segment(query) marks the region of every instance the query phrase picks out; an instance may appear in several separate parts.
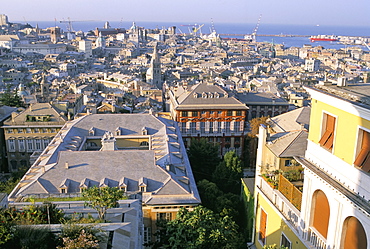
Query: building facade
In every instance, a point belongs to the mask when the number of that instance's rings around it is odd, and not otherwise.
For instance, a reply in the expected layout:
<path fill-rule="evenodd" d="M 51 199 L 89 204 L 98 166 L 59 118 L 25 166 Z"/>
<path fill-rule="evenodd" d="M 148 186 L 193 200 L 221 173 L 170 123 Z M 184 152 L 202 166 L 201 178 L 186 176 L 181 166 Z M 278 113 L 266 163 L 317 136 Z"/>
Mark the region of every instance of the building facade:
<path fill-rule="evenodd" d="M 40 152 L 45 149 L 67 120 L 64 114 L 62 115 L 48 103 L 38 103 L 30 105 L 30 107 L 20 113 L 13 112 L 11 118 L 5 121 L 4 122 L 2 128 L 4 129 L 5 137 L 7 158 L 10 172 L 16 171 L 21 167 L 30 167 L 30 157 L 35 152 Z"/>
<path fill-rule="evenodd" d="M 156 230 L 156 221 L 160 219 L 174 219 L 178 210 L 182 207 L 191 208 L 200 204 L 200 199 L 187 155 L 176 123 L 169 119 L 154 116 L 150 114 L 90 114 L 66 123 L 57 135 L 41 154 L 10 195 L 9 201 L 19 201 L 28 196 L 46 197 L 50 195 L 64 197 L 79 195 L 84 189 L 94 186 L 103 187 L 118 187 L 124 191 L 129 198 L 140 199 L 142 204 L 144 228 L 144 243 L 154 239 L 153 235 Z"/>
<path fill-rule="evenodd" d="M 246 118 L 248 107 L 229 94 L 219 86 L 211 83 L 202 83 L 192 87 L 191 89 L 187 90 L 182 87 L 175 89 L 169 90 L 170 106 L 170 111 L 173 118 L 179 125 L 186 146 L 190 146 L 191 138 L 207 138 L 209 142 L 216 144 L 220 146 L 220 154 L 223 155 L 230 150 L 235 150 L 239 157 L 242 152 L 244 140 Z"/>
<path fill-rule="evenodd" d="M 301 187 L 297 187 L 296 182 L 284 178 L 280 175 L 274 178 L 261 172 L 263 161 L 263 151 L 266 134 L 260 128 L 257 162 L 257 168 L 255 186 L 255 203 L 256 213 L 254 241 L 257 248 L 272 244 L 283 245 L 291 249 L 296 248 L 308 248 L 327 249 L 331 248 L 348 249 L 363 249 L 370 248 L 370 208 L 369 204 L 370 196 L 370 159 L 370 100 L 368 92 L 370 85 L 366 84 L 341 87 L 317 85 L 313 87 L 306 87 L 307 92 L 311 95 L 312 103 L 309 134 L 307 141 L 307 148 L 304 155 L 297 155 L 293 157 L 304 170 L 304 180 Z"/>

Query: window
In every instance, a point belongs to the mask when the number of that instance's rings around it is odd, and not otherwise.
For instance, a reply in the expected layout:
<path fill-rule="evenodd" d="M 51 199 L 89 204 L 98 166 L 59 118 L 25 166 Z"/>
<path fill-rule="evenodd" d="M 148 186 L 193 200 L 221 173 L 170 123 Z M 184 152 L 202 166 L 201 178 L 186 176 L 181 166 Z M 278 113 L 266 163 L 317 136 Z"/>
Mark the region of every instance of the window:
<path fill-rule="evenodd" d="M 33 151 L 33 140 L 27 140 L 27 151 Z"/>
<path fill-rule="evenodd" d="M 200 122 L 200 129 L 201 133 L 205 133 L 205 122 Z"/>
<path fill-rule="evenodd" d="M 201 111 L 201 114 L 204 115 L 206 114 L 206 111 Z"/>
<path fill-rule="evenodd" d="M 213 115 L 215 112 L 214 111 L 210 111 L 210 115 Z"/>
<path fill-rule="evenodd" d="M 219 116 L 220 115 L 222 114 L 222 111 L 219 111 L 217 112 Z"/>
<path fill-rule="evenodd" d="M 51 128 L 51 133 L 56 133 L 56 129 L 55 128 Z"/>
<path fill-rule="evenodd" d="M 319 144 L 328 150 L 331 150 L 333 146 L 334 136 L 335 122 L 336 118 L 327 114 L 324 114 L 324 125 L 323 134 L 319 142 Z"/>
<path fill-rule="evenodd" d="M 221 122 L 217 122 L 217 133 L 221 133 L 222 131 L 221 126 Z"/>
<path fill-rule="evenodd" d="M 47 128 L 43 128 L 42 131 L 42 133 L 48 133 L 48 129 Z"/>
<path fill-rule="evenodd" d="M 225 122 L 226 127 L 225 128 L 225 132 L 229 133 L 230 131 L 230 122 Z"/>
<path fill-rule="evenodd" d="M 187 117 L 188 116 L 188 112 L 186 111 L 182 111 L 182 115 L 181 113 L 182 117 Z"/>
<path fill-rule="evenodd" d="M 144 243 L 150 243 L 151 241 L 151 227 L 144 227 L 144 235 L 143 237 Z"/>
<path fill-rule="evenodd" d="M 354 165 L 358 167 L 367 172 L 369 172 L 370 170 L 370 133 L 366 131 L 362 130 L 360 130 L 359 143 L 361 140 L 361 146 L 358 154 L 355 160 Z"/>
<path fill-rule="evenodd" d="M 19 151 L 25 151 L 25 140 L 23 139 L 19 139 L 18 141 Z"/>
<path fill-rule="evenodd" d="M 34 131 L 35 133 L 39 133 L 40 132 L 39 128 L 35 128 Z"/>
<path fill-rule="evenodd" d="M 284 166 L 289 167 L 287 166 L 292 166 L 292 163 L 290 159 L 286 160 L 285 159 Z"/>
<path fill-rule="evenodd" d="M 286 236 L 282 233 L 281 240 L 281 246 L 283 246 L 289 249 L 291 248 L 291 243 Z"/>
<path fill-rule="evenodd" d="M 210 122 L 209 125 L 209 133 L 213 133 L 213 127 L 214 123 L 212 122 Z"/>
<path fill-rule="evenodd" d="M 26 128 L 26 133 L 32 133 L 32 132 L 31 128 Z"/>
<path fill-rule="evenodd" d="M 320 190 L 316 190 L 312 197 L 313 203 L 312 207 L 313 209 L 312 211 L 313 215 L 312 224 L 311 226 L 315 228 L 317 232 L 321 234 L 325 239 L 327 238 L 328 230 L 330 215 L 330 206 L 327 198 L 324 192 Z"/>
<path fill-rule="evenodd" d="M 266 242 L 266 236 L 267 218 L 267 214 L 261 209 L 260 219 L 260 223 L 258 237 L 260 243 L 264 246 Z"/>
<path fill-rule="evenodd" d="M 35 142 L 35 146 L 36 150 L 41 150 L 41 140 L 40 139 L 36 139 Z"/>
<path fill-rule="evenodd" d="M 19 133 L 23 133 L 23 129 L 20 128 L 16 131 Z"/>
<path fill-rule="evenodd" d="M 15 140 L 14 139 L 10 139 L 9 141 L 8 139 L 9 151 L 15 151 Z"/>
<path fill-rule="evenodd" d="M 170 213 L 157 213 L 157 220 L 161 220 L 170 221 L 172 217 L 172 214 Z"/>
<path fill-rule="evenodd" d="M 197 117 L 198 116 L 198 112 L 196 111 L 192 111 L 192 117 Z"/>
<path fill-rule="evenodd" d="M 181 124 L 181 132 L 184 133 L 186 132 L 186 124 L 187 123 L 183 122 Z"/>
<path fill-rule="evenodd" d="M 49 143 L 49 140 L 48 139 L 45 139 L 43 140 L 44 146 L 45 149 L 48 145 Z"/>
<path fill-rule="evenodd" d="M 140 147 L 148 147 L 149 145 L 150 144 L 146 141 L 144 141 L 140 143 Z"/>
<path fill-rule="evenodd" d="M 242 111 L 236 111 L 236 116 L 242 116 Z"/>
<path fill-rule="evenodd" d="M 191 133 L 196 133 L 196 122 L 191 122 Z"/>
<path fill-rule="evenodd" d="M 10 134 L 14 133 L 13 132 L 13 129 L 7 129 L 7 133 Z"/>
<path fill-rule="evenodd" d="M 232 116 L 232 111 L 227 111 L 227 116 Z"/>
<path fill-rule="evenodd" d="M 234 122 L 234 132 L 239 132 L 240 130 L 240 122 L 238 121 L 239 122 Z"/>

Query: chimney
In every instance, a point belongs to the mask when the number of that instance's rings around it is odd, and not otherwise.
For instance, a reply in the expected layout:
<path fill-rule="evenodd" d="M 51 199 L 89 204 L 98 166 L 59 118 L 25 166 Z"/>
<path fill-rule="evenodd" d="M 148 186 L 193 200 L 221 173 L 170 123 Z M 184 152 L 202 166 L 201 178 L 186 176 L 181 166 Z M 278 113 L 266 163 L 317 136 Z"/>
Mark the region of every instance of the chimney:
<path fill-rule="evenodd" d="M 104 151 L 112 151 L 117 150 L 116 144 L 116 140 L 112 133 L 110 132 L 106 132 L 103 136 L 101 140 L 102 147 L 101 150 Z"/>
<path fill-rule="evenodd" d="M 11 114 L 12 122 L 15 122 L 15 118 L 18 114 L 19 113 L 13 112 Z"/>
<path fill-rule="evenodd" d="M 69 163 L 67 162 L 65 162 L 65 168 L 68 169 L 69 169 Z"/>

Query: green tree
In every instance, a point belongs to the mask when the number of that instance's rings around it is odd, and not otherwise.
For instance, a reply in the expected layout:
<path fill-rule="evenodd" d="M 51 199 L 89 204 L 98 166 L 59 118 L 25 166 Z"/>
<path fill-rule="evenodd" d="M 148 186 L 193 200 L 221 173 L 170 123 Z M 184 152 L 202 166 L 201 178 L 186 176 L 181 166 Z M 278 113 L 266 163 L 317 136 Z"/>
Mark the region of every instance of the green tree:
<path fill-rule="evenodd" d="M 222 217 L 216 214 L 212 211 L 202 206 L 198 206 L 192 212 L 184 208 L 180 209 L 175 219 L 166 223 L 162 224 L 162 227 L 159 233 L 159 241 L 153 243 L 153 248 L 203 249 L 216 248 L 243 248 L 244 241 L 238 232 L 238 226 L 230 217 L 226 216 Z"/>
<path fill-rule="evenodd" d="M 14 231 L 15 229 L 13 223 L 9 218 L 9 217 L 6 212 L 2 209 L 0 211 L 0 245 L 1 249 L 3 247 L 2 244 L 4 244 L 8 241 L 12 239 L 14 235 Z"/>
<path fill-rule="evenodd" d="M 107 209 L 117 207 L 118 203 L 118 200 L 123 199 L 123 191 L 116 187 L 104 187 L 100 188 L 95 186 L 85 190 L 82 194 L 87 200 L 85 204 L 90 207 L 98 211 L 99 219 L 104 219 Z"/>
<path fill-rule="evenodd" d="M 51 233 L 50 229 L 43 227 L 21 226 L 16 226 L 14 232 L 14 237 L 4 245 L 5 246 L 1 248 L 18 249 L 27 249 L 36 248 L 41 249 L 56 248 L 56 239 L 53 233 Z"/>
<path fill-rule="evenodd" d="M 7 85 L 7 87 L 5 91 L 1 96 L 0 99 L 0 103 L 2 103 L 4 105 L 15 107 L 23 107 L 24 105 L 23 101 L 21 99 L 17 94 L 17 90 L 12 91 L 10 85 Z"/>
<path fill-rule="evenodd" d="M 218 147 L 208 142 L 205 138 L 198 139 L 192 139 L 188 151 L 188 155 L 190 162 L 196 181 L 204 179 L 212 180 L 211 179 L 212 174 L 220 160 L 219 155 Z"/>
<path fill-rule="evenodd" d="M 243 170 L 241 165 L 241 161 L 236 154 L 235 151 L 229 151 L 224 155 L 224 160 L 219 163 L 216 168 L 212 175 L 212 179 L 222 191 L 227 192 L 238 194 L 240 193 L 240 189 L 241 179 L 243 176 Z"/>

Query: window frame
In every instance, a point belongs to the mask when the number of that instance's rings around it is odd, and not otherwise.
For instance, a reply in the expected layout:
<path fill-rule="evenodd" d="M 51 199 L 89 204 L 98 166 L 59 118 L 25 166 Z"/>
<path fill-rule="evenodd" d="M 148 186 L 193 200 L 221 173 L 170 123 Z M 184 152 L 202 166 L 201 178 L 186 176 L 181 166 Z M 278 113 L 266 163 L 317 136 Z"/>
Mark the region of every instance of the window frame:
<path fill-rule="evenodd" d="M 283 246 L 289 248 L 287 249 L 291 249 L 291 246 L 292 244 L 288 237 L 284 234 L 284 232 L 281 233 L 280 242 L 280 246 Z M 283 244 L 283 236 L 285 239 L 289 244 L 289 246 L 287 246 Z"/>
<path fill-rule="evenodd" d="M 320 146 L 331 152 L 333 152 L 334 147 L 335 135 L 337 124 L 337 116 L 334 115 L 326 112 L 323 112 L 322 120 L 321 125 L 321 134 L 319 142 Z M 331 121 L 331 123 L 327 122 L 329 117 L 330 117 L 329 121 Z M 330 120 L 331 118 L 335 120 Z"/>
<path fill-rule="evenodd" d="M 260 210 L 259 224 L 258 235 L 258 240 L 261 245 L 264 246 L 266 245 L 266 236 L 267 238 L 266 233 L 267 235 L 268 214 L 262 207 Z M 261 238 L 261 227 L 262 217 L 262 213 L 266 214 L 265 215 L 265 225 L 263 231 L 264 229 L 264 236 L 265 237 Z"/>
<path fill-rule="evenodd" d="M 357 144 L 355 150 L 355 157 L 353 163 L 354 166 L 366 172 L 370 172 L 370 130 L 363 127 L 359 127 L 358 132 L 357 140 Z M 364 146 L 364 143 L 368 144 Z"/>

